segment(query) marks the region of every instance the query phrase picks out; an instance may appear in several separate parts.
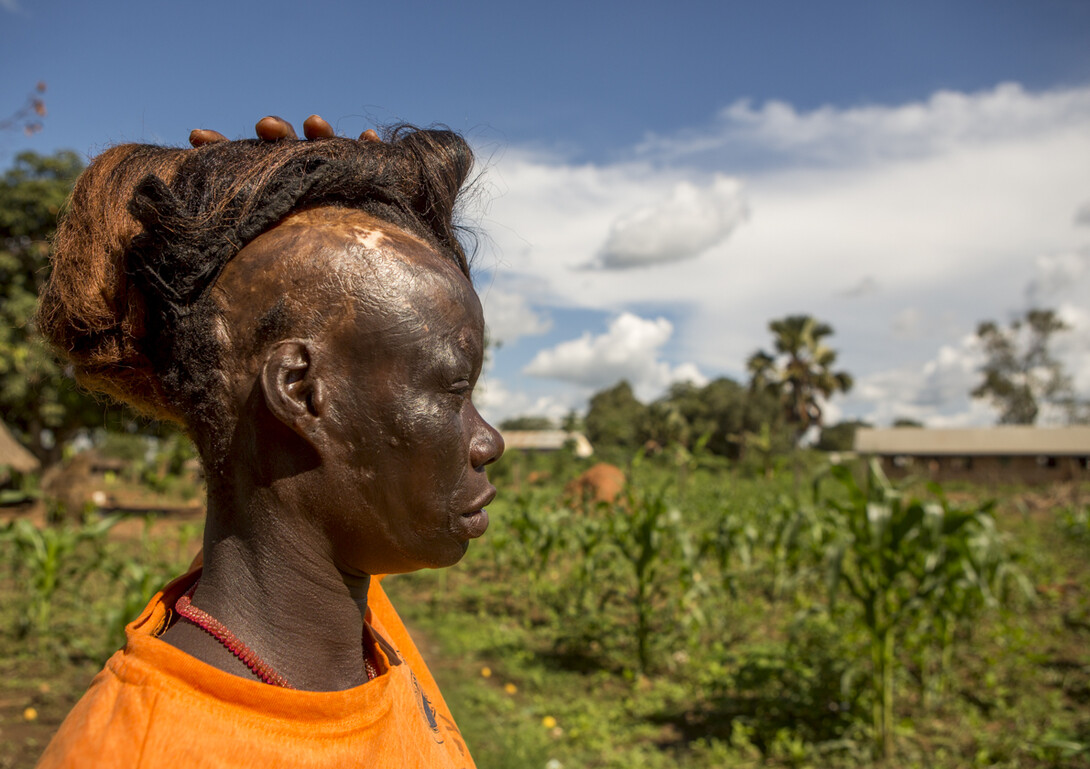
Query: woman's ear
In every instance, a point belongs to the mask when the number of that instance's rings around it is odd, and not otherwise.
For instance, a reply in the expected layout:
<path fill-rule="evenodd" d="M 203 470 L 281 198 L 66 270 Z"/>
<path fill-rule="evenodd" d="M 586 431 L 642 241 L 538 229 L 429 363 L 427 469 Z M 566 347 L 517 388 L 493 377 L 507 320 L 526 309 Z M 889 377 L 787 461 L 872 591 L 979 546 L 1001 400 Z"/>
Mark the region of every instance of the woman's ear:
<path fill-rule="evenodd" d="M 326 400 L 325 396 L 326 388 L 320 372 L 315 364 L 313 343 L 307 340 L 291 339 L 280 341 L 269 349 L 261 370 L 260 381 L 264 398 L 269 411 L 286 426 L 316 447 L 320 422 L 325 415 Z"/>

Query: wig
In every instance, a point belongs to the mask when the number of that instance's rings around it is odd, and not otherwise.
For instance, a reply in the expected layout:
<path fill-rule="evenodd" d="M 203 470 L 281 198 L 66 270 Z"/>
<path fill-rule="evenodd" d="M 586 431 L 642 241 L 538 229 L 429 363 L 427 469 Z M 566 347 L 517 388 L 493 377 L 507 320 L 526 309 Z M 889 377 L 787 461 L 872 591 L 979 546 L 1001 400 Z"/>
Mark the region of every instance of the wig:
<path fill-rule="evenodd" d="M 52 272 L 39 300 L 38 327 L 55 348 L 71 362 L 77 379 L 85 386 L 117 398 L 154 417 L 176 421 L 198 433 L 216 424 L 215 413 L 221 410 L 213 380 L 223 368 L 224 342 L 214 329 L 220 312 L 209 291 L 225 265 L 248 243 L 293 213 L 323 205 L 361 210 L 423 239 L 468 276 L 470 270 L 453 221 L 455 202 L 474 162 L 471 150 L 461 137 L 446 130 L 418 130 L 402 125 L 389 132 L 384 143 L 332 138 L 313 141 L 234 141 L 184 149 L 132 144 L 117 146 L 96 157 L 77 182 L 56 235 Z"/>

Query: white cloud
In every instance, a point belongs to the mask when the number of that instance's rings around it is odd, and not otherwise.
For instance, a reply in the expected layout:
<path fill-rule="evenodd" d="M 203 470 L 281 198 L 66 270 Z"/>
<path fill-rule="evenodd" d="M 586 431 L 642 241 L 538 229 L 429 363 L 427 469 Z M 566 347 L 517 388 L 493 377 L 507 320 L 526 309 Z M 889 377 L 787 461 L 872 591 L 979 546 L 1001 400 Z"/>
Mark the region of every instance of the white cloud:
<path fill-rule="evenodd" d="M 1035 261 L 1035 275 L 1026 287 L 1026 299 L 1031 307 L 1047 308 L 1052 302 L 1090 275 L 1090 247 L 1079 250 L 1053 254 L 1039 255 Z"/>
<path fill-rule="evenodd" d="M 551 396 L 531 396 L 524 392 L 510 390 L 503 381 L 487 375 L 479 383 L 474 395 L 474 403 L 486 420 L 495 426 L 506 419 L 518 416 L 532 415 L 548 417 L 558 422 L 571 411 L 582 407 L 582 397 L 566 400 L 561 397 Z"/>
<path fill-rule="evenodd" d="M 1070 329 L 1055 336 L 1054 353 L 1064 364 L 1066 372 L 1072 376 L 1075 391 L 1085 399 L 1090 399 L 1090 311 L 1085 302 L 1077 303 L 1064 301 L 1057 307 L 1057 314 Z M 1090 286 L 1086 286 L 1087 293 L 1090 293 Z"/>
<path fill-rule="evenodd" d="M 694 364 L 687 363 L 674 367 L 659 359 L 659 352 L 673 334 L 673 325 L 665 318 L 647 320 L 630 313 L 623 313 L 612 321 L 604 334 L 593 336 L 589 331 L 576 339 L 563 342 L 552 348 L 540 350 L 522 372 L 533 377 L 556 379 L 589 388 L 599 388 L 611 385 L 622 379 L 629 380 L 640 399 L 656 398 L 673 381 L 692 381 L 701 385 L 708 381 Z"/>
<path fill-rule="evenodd" d="M 501 190 L 483 224 L 499 253 L 496 274 L 543 313 L 554 307 L 651 316 L 667 307 L 673 322 L 668 338 L 638 366 L 609 361 L 591 333 L 538 355 L 524 373 L 562 372 L 558 380 L 580 387 L 609 386 L 620 377 L 666 365 L 661 359 L 690 361 L 702 372 L 743 377 L 745 357 L 768 344 L 767 320 L 804 311 L 832 324 L 842 367 L 883 392 L 863 399 L 859 390 L 836 402 L 849 418 L 991 421 L 988 411 L 967 397 L 973 380 L 943 350 L 962 350 L 962 338 L 986 318 L 1005 321 L 1023 311 L 1028 297 L 1055 306 L 1083 307 L 1090 292 L 1089 229 L 1072 224 L 1072 213 L 1087 204 L 1086 168 L 1090 165 L 1090 86 L 1038 93 L 1009 85 L 978 94 L 939 93 L 916 104 L 802 111 L 783 105 L 732 105 L 712 127 L 651 139 L 627 160 L 606 165 L 573 165 L 512 150 L 496 164 L 492 177 Z M 697 215 L 698 225 L 671 227 L 669 211 L 684 219 L 686 188 L 699 201 L 718 181 L 735 185 L 736 200 L 745 199 L 748 213 L 713 243 L 715 228 Z M 647 260 L 643 269 L 583 269 L 603 256 L 610 242 L 629 261 Z M 1070 371 L 1084 371 L 1088 354 L 1071 351 L 1064 360 Z M 694 253 L 705 242 L 703 257 L 663 262 L 670 254 Z M 521 389 L 513 364 L 506 380 L 511 389 Z M 562 362 L 581 353 L 581 365 Z"/>
<path fill-rule="evenodd" d="M 971 94 L 938 90 L 926 101 L 895 106 L 873 105 L 844 109 L 827 106 L 804 113 L 781 101 L 771 101 L 755 108 L 749 100 L 737 101 L 720 112 L 716 125 L 709 130 L 686 132 L 674 137 L 649 137 L 639 149 L 646 155 L 676 159 L 721 150 L 755 149 L 760 152 L 829 163 L 850 164 L 885 159 L 926 157 L 971 144 L 1017 139 L 1030 134 L 1083 125 L 1090 102 L 1090 90 L 1077 88 L 1059 89 L 1039 94 L 1029 94 L 1017 83 L 1004 83 L 988 91 Z"/>
<path fill-rule="evenodd" d="M 975 336 L 965 336 L 957 345 L 943 345 L 935 357 L 918 366 L 903 366 L 870 374 L 857 381 L 851 400 L 857 405 L 866 404 L 859 410 L 863 419 L 878 425 L 889 424 L 898 418 L 911 418 L 932 426 L 951 426 L 952 414 L 971 414 L 970 423 L 986 424 L 995 421 L 995 412 L 984 404 L 984 408 L 971 406 L 969 393 L 980 381 L 979 369 L 985 357 Z"/>
<path fill-rule="evenodd" d="M 887 424 L 900 417 L 914 418 L 931 427 L 979 426 L 995 423 L 998 413 L 987 399 L 972 399 L 970 393 L 983 380 L 980 370 L 985 361 L 985 354 L 976 336 L 966 335 L 956 344 L 942 345 L 935 356 L 919 366 L 902 366 L 870 374 L 860 380 L 849 399 L 854 411 L 875 424 Z M 1055 307 L 1058 315 L 1069 328 L 1051 337 L 1050 349 L 1060 362 L 1065 373 L 1071 376 L 1075 391 L 1084 399 L 1090 396 L 1090 310 L 1081 304 L 1062 302 Z M 1042 403 L 1038 420 L 1039 424 L 1061 424 L 1067 415 L 1059 409 Z M 1075 291 L 1090 289 L 1076 286 Z"/>
<path fill-rule="evenodd" d="M 534 336 L 546 333 L 552 326 L 552 321 L 548 316 L 535 310 L 524 295 L 510 291 L 492 287 L 481 291 L 481 297 L 490 338 L 494 342 L 508 345 L 525 336 Z"/>
<path fill-rule="evenodd" d="M 608 269 L 640 267 L 696 257 L 710 248 L 726 240 L 732 231 L 745 217 L 745 205 L 741 195 L 741 186 L 737 180 L 717 174 L 708 186 L 700 187 L 687 181 L 677 183 L 668 199 L 655 205 L 645 206 L 622 216 L 615 221 L 596 261 L 596 265 Z"/>

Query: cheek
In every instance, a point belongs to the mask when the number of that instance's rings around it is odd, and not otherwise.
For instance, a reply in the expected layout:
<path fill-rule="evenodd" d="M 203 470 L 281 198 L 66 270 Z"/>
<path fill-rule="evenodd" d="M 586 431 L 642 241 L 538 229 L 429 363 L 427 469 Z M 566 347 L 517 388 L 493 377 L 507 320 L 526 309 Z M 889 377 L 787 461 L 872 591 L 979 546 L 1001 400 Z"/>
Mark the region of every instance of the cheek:
<path fill-rule="evenodd" d="M 412 432 L 412 459 L 415 466 L 425 470 L 435 480 L 441 480 L 448 484 L 458 479 L 468 466 L 468 444 L 464 439 L 462 414 L 448 405 L 436 408 L 420 418 Z"/>
<path fill-rule="evenodd" d="M 396 405 L 392 411 L 392 419 L 389 432 L 391 444 L 397 447 L 417 451 L 426 449 L 434 441 L 441 432 L 445 416 L 441 405 L 431 398 L 421 396 L 416 398 L 407 398 Z"/>

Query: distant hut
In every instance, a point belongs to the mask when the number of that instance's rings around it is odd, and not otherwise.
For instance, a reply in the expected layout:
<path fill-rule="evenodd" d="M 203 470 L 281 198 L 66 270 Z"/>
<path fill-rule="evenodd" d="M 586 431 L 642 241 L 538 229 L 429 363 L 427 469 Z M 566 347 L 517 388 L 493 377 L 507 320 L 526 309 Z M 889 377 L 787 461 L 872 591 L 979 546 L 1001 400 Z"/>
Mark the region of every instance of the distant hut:
<path fill-rule="evenodd" d="M 888 473 L 895 476 L 920 475 L 937 481 L 962 480 L 985 482 L 1019 482 L 1035 484 L 1088 479 L 1090 457 L 1090 427 L 1040 428 L 1028 426 L 1004 426 L 992 428 L 968 429 L 933 429 L 925 428 L 859 429 L 854 440 L 857 453 L 879 457 Z"/>
<path fill-rule="evenodd" d="M 593 448 L 586 436 L 581 433 L 562 430 L 503 430 L 502 435 L 505 446 L 505 455 L 511 470 L 511 488 L 520 489 L 524 480 L 531 483 L 550 476 L 549 472 L 538 472 L 526 473 L 527 455 L 558 452 L 568 448 L 581 460 L 593 455 Z"/>
<path fill-rule="evenodd" d="M 502 432 L 506 451 L 518 450 L 532 452 L 555 452 L 571 445 L 574 455 L 580 458 L 587 458 L 593 454 L 593 449 L 588 439 L 582 433 L 559 430 L 510 430 Z"/>
<path fill-rule="evenodd" d="M 13 471 L 20 473 L 28 473 L 37 471 L 41 466 L 39 460 L 19 443 L 10 432 L 4 423 L 0 420 L 0 479 L 8 472 Z"/>

